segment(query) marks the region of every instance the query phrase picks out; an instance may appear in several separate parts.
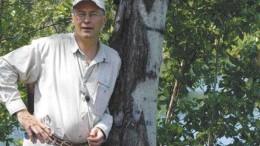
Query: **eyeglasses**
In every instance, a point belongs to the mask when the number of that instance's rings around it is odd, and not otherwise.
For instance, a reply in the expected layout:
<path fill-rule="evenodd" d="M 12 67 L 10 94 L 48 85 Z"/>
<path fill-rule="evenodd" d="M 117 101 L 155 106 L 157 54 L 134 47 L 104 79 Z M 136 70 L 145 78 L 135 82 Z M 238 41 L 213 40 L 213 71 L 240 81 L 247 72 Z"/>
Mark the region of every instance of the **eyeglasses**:
<path fill-rule="evenodd" d="M 89 19 L 94 20 L 103 15 L 104 14 L 101 14 L 97 12 L 73 12 L 73 13 L 76 17 L 78 19 L 82 21 L 88 18 Z"/>

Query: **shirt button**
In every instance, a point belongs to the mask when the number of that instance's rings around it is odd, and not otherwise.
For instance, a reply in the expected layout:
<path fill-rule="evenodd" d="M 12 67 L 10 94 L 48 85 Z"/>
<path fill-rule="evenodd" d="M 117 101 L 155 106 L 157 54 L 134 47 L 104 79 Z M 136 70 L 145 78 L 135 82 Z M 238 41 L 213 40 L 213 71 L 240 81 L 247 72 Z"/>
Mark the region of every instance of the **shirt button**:
<path fill-rule="evenodd" d="M 87 61 L 84 61 L 84 66 L 87 67 L 88 65 Z"/>
<path fill-rule="evenodd" d="M 89 96 L 85 96 L 86 103 L 87 102 L 89 102 L 90 98 Z"/>

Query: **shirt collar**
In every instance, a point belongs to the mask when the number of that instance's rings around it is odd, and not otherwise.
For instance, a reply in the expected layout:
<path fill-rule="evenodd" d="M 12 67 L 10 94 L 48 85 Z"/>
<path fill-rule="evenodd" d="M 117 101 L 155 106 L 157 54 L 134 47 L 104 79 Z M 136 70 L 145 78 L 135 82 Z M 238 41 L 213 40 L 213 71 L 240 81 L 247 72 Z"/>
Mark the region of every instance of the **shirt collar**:
<path fill-rule="evenodd" d="M 94 64 L 102 62 L 109 62 L 109 58 L 107 57 L 107 53 L 106 53 L 104 44 L 102 44 L 99 40 L 99 49 L 97 54 L 93 60 L 91 64 Z M 79 47 L 75 38 L 75 34 L 73 33 L 72 32 L 71 39 L 72 37 L 71 48 L 71 52 L 73 53 L 77 53 L 75 52 L 79 51 Z"/>
<path fill-rule="evenodd" d="M 79 49 L 79 47 L 76 40 L 74 33 L 71 33 L 71 37 L 70 35 L 71 39 L 70 45 L 72 45 L 68 48 L 70 48 L 72 53 L 76 53 Z"/>
<path fill-rule="evenodd" d="M 104 62 L 108 62 L 108 60 L 107 55 L 102 43 L 100 41 L 99 44 L 99 49 L 97 54 L 93 60 L 92 63 L 94 64 L 102 62 L 106 63 Z"/>

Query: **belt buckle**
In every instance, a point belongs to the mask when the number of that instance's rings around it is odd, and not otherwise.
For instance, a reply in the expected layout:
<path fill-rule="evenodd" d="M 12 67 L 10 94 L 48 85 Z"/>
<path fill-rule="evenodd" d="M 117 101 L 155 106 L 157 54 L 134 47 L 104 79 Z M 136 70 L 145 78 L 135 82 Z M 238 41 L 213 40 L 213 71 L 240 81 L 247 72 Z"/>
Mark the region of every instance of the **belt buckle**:
<path fill-rule="evenodd" d="M 70 142 L 65 140 L 63 140 L 60 145 L 61 146 L 72 146 L 74 145 Z"/>
<path fill-rule="evenodd" d="M 57 140 L 55 137 L 51 136 L 48 142 L 47 143 L 47 144 L 51 144 L 52 145 L 56 144 L 56 140 Z"/>
<path fill-rule="evenodd" d="M 54 136 L 51 136 L 51 137 L 48 143 L 49 144 L 57 146 L 72 146 L 72 144 L 68 141 L 60 139 Z"/>

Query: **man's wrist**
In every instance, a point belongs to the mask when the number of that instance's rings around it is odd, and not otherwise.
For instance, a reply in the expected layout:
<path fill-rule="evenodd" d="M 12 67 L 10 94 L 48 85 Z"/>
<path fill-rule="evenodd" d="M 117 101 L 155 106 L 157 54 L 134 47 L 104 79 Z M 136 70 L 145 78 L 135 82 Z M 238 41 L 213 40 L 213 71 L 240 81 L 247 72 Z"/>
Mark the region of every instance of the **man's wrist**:
<path fill-rule="evenodd" d="M 27 109 L 23 109 L 18 111 L 14 114 L 18 117 L 25 114 L 27 111 L 28 113 Z"/>

